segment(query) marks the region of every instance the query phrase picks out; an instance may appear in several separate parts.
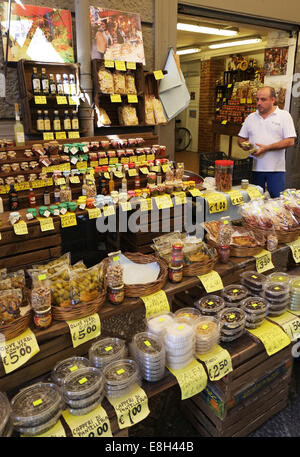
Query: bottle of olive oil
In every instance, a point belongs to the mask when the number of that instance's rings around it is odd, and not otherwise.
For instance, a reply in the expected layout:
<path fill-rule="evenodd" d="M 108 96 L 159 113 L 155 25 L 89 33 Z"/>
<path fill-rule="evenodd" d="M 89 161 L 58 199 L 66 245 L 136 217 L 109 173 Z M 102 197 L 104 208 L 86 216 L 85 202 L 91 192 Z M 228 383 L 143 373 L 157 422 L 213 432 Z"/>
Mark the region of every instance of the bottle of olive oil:
<path fill-rule="evenodd" d="M 42 89 L 43 95 L 49 95 L 50 91 L 49 89 L 50 89 L 49 79 L 46 73 L 46 69 L 44 68 L 42 68 L 42 79 L 41 77 Z"/>
<path fill-rule="evenodd" d="M 23 125 L 20 120 L 19 106 L 16 102 L 15 107 L 15 117 L 16 121 L 14 125 L 14 130 L 15 140 L 16 146 L 24 146 L 25 144 L 25 138 L 24 129 Z"/>
<path fill-rule="evenodd" d="M 56 95 L 56 81 L 55 83 L 54 75 L 52 74 L 50 74 L 49 85 L 50 83 L 50 94 L 52 95 Z"/>
<path fill-rule="evenodd" d="M 54 131 L 61 131 L 61 122 L 59 117 L 59 113 L 56 109 L 56 111 L 54 111 L 54 119 L 53 123 Z"/>
<path fill-rule="evenodd" d="M 40 95 L 42 91 L 41 90 L 41 80 L 38 74 L 37 68 L 35 67 L 33 67 L 32 82 L 32 86 L 33 94 L 36 95 Z"/>
<path fill-rule="evenodd" d="M 51 131 L 51 122 L 48 114 L 48 110 L 45 110 L 44 113 L 44 131 L 48 132 Z"/>
<path fill-rule="evenodd" d="M 70 116 L 68 110 L 65 110 L 64 125 L 64 130 L 66 131 L 70 131 L 71 129 L 71 121 Z"/>
<path fill-rule="evenodd" d="M 44 131 L 44 120 L 42 115 L 42 111 L 40 110 L 37 111 L 37 116 L 36 125 L 37 131 L 42 132 Z"/>
<path fill-rule="evenodd" d="M 72 130 L 74 131 L 78 131 L 79 129 L 79 122 L 78 115 L 76 111 L 73 111 L 72 116 Z"/>

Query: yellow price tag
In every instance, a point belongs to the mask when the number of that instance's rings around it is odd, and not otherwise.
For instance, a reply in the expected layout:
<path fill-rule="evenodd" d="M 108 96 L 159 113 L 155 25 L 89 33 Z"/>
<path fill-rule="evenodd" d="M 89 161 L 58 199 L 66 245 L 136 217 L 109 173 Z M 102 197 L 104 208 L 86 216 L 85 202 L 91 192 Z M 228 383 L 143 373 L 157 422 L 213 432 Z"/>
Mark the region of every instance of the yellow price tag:
<path fill-rule="evenodd" d="M 63 412 L 63 416 L 71 431 L 73 437 L 77 438 L 90 437 L 112 437 L 110 422 L 108 416 L 106 412 L 102 406 L 98 406 L 97 408 L 86 414 L 78 416 L 71 414 L 68 409 Z"/>
<path fill-rule="evenodd" d="M 263 197 L 260 192 L 256 187 L 250 187 L 252 186 L 248 187 L 247 192 L 251 200 L 260 199 L 264 198 Z"/>
<path fill-rule="evenodd" d="M 205 198 L 208 204 L 209 209 L 209 213 L 212 214 L 220 212 L 227 211 L 228 206 L 226 197 L 223 194 L 213 193 L 212 194 L 205 196 Z"/>
<path fill-rule="evenodd" d="M 50 218 L 38 218 L 38 219 L 40 223 L 40 227 L 42 232 L 44 232 L 54 230 L 54 225 L 53 218 L 49 217 Z"/>
<path fill-rule="evenodd" d="M 118 158 L 111 158 L 110 157 L 109 162 L 110 165 L 117 164 L 118 164 Z"/>
<path fill-rule="evenodd" d="M 122 71 L 126 71 L 126 68 L 125 61 L 120 61 L 116 60 L 115 62 L 115 66 L 116 70 Z"/>
<path fill-rule="evenodd" d="M 136 386 L 130 393 L 120 398 L 115 399 L 107 397 L 109 401 L 113 407 L 116 413 L 119 428 L 122 429 L 130 427 L 145 419 L 150 413 L 148 405 L 148 398 L 144 390 L 140 387 Z"/>
<path fill-rule="evenodd" d="M 103 208 L 103 213 L 105 217 L 111 216 L 115 215 L 115 207 L 112 205 L 108 205 Z"/>
<path fill-rule="evenodd" d="M 156 70 L 158 71 L 154 71 L 153 73 L 156 80 L 160 80 L 164 78 L 164 74 L 163 74 L 162 70 Z"/>
<path fill-rule="evenodd" d="M 80 180 L 79 176 L 73 176 L 69 178 L 69 182 L 73 184 L 80 184 Z"/>
<path fill-rule="evenodd" d="M 260 340 L 263 344 L 266 350 L 268 355 L 271 356 L 278 352 L 291 343 L 291 341 L 287 334 L 277 325 L 265 320 L 259 327 L 255 329 L 247 329 L 248 332 Z"/>
<path fill-rule="evenodd" d="M 240 104 L 245 104 L 246 102 L 246 98 L 241 98 L 240 100 Z"/>
<path fill-rule="evenodd" d="M 189 192 L 193 197 L 202 196 L 202 194 L 199 189 L 195 188 L 194 189 L 190 189 Z"/>
<path fill-rule="evenodd" d="M 27 225 L 25 221 L 21 221 L 13 225 L 14 231 L 15 234 L 19 236 L 22 235 L 27 235 L 28 233 L 28 229 Z"/>
<path fill-rule="evenodd" d="M 253 102 L 252 98 L 247 98 L 247 104 L 252 104 Z"/>
<path fill-rule="evenodd" d="M 80 162 L 77 162 L 76 167 L 79 170 L 86 169 L 88 166 L 88 162 L 84 161 Z"/>
<path fill-rule="evenodd" d="M 214 292 L 215 292 L 224 288 L 222 280 L 219 274 L 219 273 L 214 270 L 212 270 L 212 271 L 206 274 L 198 276 L 198 278 L 201 282 L 203 286 L 208 294 Z"/>
<path fill-rule="evenodd" d="M 175 196 L 174 201 L 175 205 L 179 205 L 186 204 L 187 202 L 186 196 L 185 192 L 181 191 L 183 192 L 173 192 L 174 198 Z"/>
<path fill-rule="evenodd" d="M 128 99 L 128 103 L 138 103 L 138 99 L 137 95 L 130 95 L 130 93 L 127 97 Z"/>
<path fill-rule="evenodd" d="M 65 178 L 59 178 L 55 180 L 55 184 L 58 186 L 65 185 L 66 183 L 66 182 Z"/>
<path fill-rule="evenodd" d="M 60 420 L 58 420 L 58 422 L 52 427 L 41 435 L 35 435 L 35 437 L 40 438 L 59 437 L 66 437 L 66 433 L 64 429 Z M 25 435 L 21 435 L 21 437 L 25 437 Z"/>
<path fill-rule="evenodd" d="M 56 132 L 56 139 L 58 140 L 62 139 L 66 139 L 67 138 L 66 133 L 67 132 Z"/>
<path fill-rule="evenodd" d="M 130 69 L 135 70 L 136 68 L 136 62 L 126 62 L 127 69 Z"/>
<path fill-rule="evenodd" d="M 125 202 L 127 203 L 121 203 L 121 207 L 122 211 L 127 212 L 132 210 L 132 207 L 130 202 Z"/>
<path fill-rule="evenodd" d="M 70 330 L 73 346 L 75 348 L 82 344 L 83 344 L 101 335 L 101 326 L 99 314 L 95 313 L 95 314 L 77 320 L 67 321 Z"/>
<path fill-rule="evenodd" d="M 135 169 L 128 169 L 128 176 L 133 177 L 137 176 L 137 170 Z"/>
<path fill-rule="evenodd" d="M 163 290 L 162 290 L 150 295 L 142 297 L 140 298 L 143 300 L 146 310 L 146 318 L 148 318 L 158 313 L 163 312 L 168 312 L 170 311 L 170 307 L 167 295 L 166 294 Z"/>
<path fill-rule="evenodd" d="M 110 97 L 112 103 L 119 103 L 123 100 L 121 100 L 121 95 L 119 94 L 111 94 Z"/>
<path fill-rule="evenodd" d="M 94 208 L 92 209 L 88 209 L 89 219 L 96 219 L 102 216 L 101 209 L 99 208 Z"/>
<path fill-rule="evenodd" d="M 256 268 L 259 274 L 260 273 L 264 273 L 264 272 L 274 268 L 274 266 L 272 262 L 272 257 L 271 252 L 267 251 L 268 250 L 263 249 L 260 253 L 255 255 L 256 261 Z"/>
<path fill-rule="evenodd" d="M 232 364 L 231 356 L 227 350 L 218 345 L 208 353 L 202 354 L 197 355 L 197 358 L 205 363 L 208 373 L 210 381 L 216 381 L 221 379 L 229 373 L 233 371 Z"/>
<path fill-rule="evenodd" d="M 223 125 L 225 125 L 229 122 L 227 120 L 223 120 L 221 123 Z"/>
<path fill-rule="evenodd" d="M 15 189 L 16 191 L 20 191 L 29 190 L 30 187 L 28 182 L 24 182 L 22 183 L 16 183 L 15 185 Z"/>
<path fill-rule="evenodd" d="M 150 168 L 151 172 L 159 173 L 160 171 L 160 166 L 153 166 Z"/>
<path fill-rule="evenodd" d="M 90 163 L 90 167 L 96 168 L 94 167 L 96 167 L 100 164 L 99 163 L 98 161 L 91 161 Z"/>
<path fill-rule="evenodd" d="M 6 374 L 10 373 L 23 365 L 30 359 L 40 351 L 36 338 L 32 330 L 28 328 L 27 330 L 20 335 L 14 338 L 4 342 L 0 340 L 0 355 L 3 363 L 4 369 Z"/>
<path fill-rule="evenodd" d="M 145 174 L 143 175 L 148 175 L 149 173 L 149 169 L 146 167 L 141 167 L 140 169 L 141 173 Z"/>
<path fill-rule="evenodd" d="M 167 164 L 165 165 L 163 165 L 161 166 L 163 173 L 166 173 L 170 168 L 171 167 Z"/>
<path fill-rule="evenodd" d="M 243 196 L 241 192 L 242 191 L 236 190 L 232 190 L 228 192 L 229 196 L 230 196 L 231 202 L 233 206 L 242 204 L 244 203 Z"/>
<path fill-rule="evenodd" d="M 0 194 L 7 194 L 9 191 L 10 187 L 7 185 L 1 185 L 0 188 Z"/>
<path fill-rule="evenodd" d="M 35 96 L 34 98 L 35 104 L 47 104 L 47 101 L 46 96 Z"/>
<path fill-rule="evenodd" d="M 181 390 L 181 399 L 184 400 L 194 396 L 203 391 L 207 385 L 207 376 L 204 367 L 197 360 L 193 360 L 189 365 L 182 369 L 176 370 L 167 367 L 170 372 L 175 376 L 177 380 Z"/>
<path fill-rule="evenodd" d="M 99 159 L 99 165 L 107 165 L 108 163 L 108 158 L 103 158 Z"/>
<path fill-rule="evenodd" d="M 58 105 L 63 105 L 68 104 L 67 97 L 65 96 L 56 96 L 56 100 Z"/>
<path fill-rule="evenodd" d="M 146 199 L 141 199 L 140 202 L 140 208 L 141 212 L 151 211 L 153 209 L 153 205 L 151 197 Z"/>
<path fill-rule="evenodd" d="M 295 263 L 299 263 L 300 261 L 300 237 L 298 237 L 298 239 L 292 242 L 286 243 L 291 249 L 292 253 Z"/>
<path fill-rule="evenodd" d="M 108 68 L 114 68 L 115 64 L 113 60 L 105 60 L 104 63 L 105 67 Z"/>
<path fill-rule="evenodd" d="M 80 100 L 78 96 L 69 96 L 68 99 L 69 105 L 72 106 L 79 106 L 80 104 Z"/>
<path fill-rule="evenodd" d="M 268 321 L 269 320 L 278 324 L 283 329 L 290 339 L 292 341 L 294 341 L 300 338 L 300 320 L 299 316 L 296 316 L 290 312 L 284 312 L 282 315 L 274 317 L 268 317 Z"/>
<path fill-rule="evenodd" d="M 69 139 L 73 139 L 80 138 L 80 132 L 78 131 L 71 131 L 73 132 L 68 132 L 68 137 Z"/>
<path fill-rule="evenodd" d="M 61 228 L 66 228 L 74 226 L 77 226 L 77 221 L 75 213 L 67 213 L 64 215 L 62 215 L 60 216 L 61 220 Z"/>
<path fill-rule="evenodd" d="M 54 133 L 52 132 L 43 132 L 43 139 L 47 141 L 55 140 L 54 139 Z"/>
<path fill-rule="evenodd" d="M 170 195 L 163 195 L 161 196 L 155 197 L 154 199 L 156 203 L 157 208 L 160 210 L 171 208 L 173 207 L 173 203 L 171 198 Z"/>
<path fill-rule="evenodd" d="M 226 87 L 231 88 L 232 86 L 232 84 L 228 84 L 228 86 Z"/>
<path fill-rule="evenodd" d="M 120 171 L 114 171 L 114 176 L 120 179 L 124 178 L 123 177 L 123 173 Z"/>

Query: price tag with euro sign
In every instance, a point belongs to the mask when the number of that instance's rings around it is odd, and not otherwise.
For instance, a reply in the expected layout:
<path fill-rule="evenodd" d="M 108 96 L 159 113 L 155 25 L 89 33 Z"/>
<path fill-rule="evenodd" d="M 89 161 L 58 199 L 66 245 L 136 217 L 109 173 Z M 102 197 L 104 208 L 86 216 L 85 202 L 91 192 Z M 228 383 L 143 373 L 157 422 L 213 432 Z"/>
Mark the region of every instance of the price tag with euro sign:
<path fill-rule="evenodd" d="M 108 397 L 108 400 L 114 408 L 116 413 L 119 427 L 121 429 L 127 428 L 132 426 L 145 419 L 150 413 L 148 405 L 148 399 L 146 394 L 144 390 L 137 385 L 129 394 L 125 395 L 120 398 L 112 398 Z M 119 369 L 116 373 L 120 372 L 120 376 L 122 373 L 122 369 Z"/>
<path fill-rule="evenodd" d="M 112 437 L 110 422 L 108 416 L 106 412 L 102 406 L 98 406 L 90 412 L 86 414 L 78 416 L 71 414 L 68 409 L 63 412 L 63 416 L 71 431 L 73 437 L 83 438 L 84 437 L 89 438 L 108 437 Z"/>
<path fill-rule="evenodd" d="M 228 206 L 226 196 L 220 193 L 213 193 L 209 195 L 204 196 L 208 204 L 210 214 L 227 211 Z"/>

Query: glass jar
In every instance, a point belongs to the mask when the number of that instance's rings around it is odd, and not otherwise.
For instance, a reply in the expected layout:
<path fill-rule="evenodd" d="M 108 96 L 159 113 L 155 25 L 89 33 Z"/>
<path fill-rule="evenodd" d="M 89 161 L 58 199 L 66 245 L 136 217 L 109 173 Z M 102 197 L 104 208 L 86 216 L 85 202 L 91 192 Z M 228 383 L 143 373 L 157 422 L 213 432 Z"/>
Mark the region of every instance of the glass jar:
<path fill-rule="evenodd" d="M 248 189 L 249 183 L 250 182 L 246 179 L 242 179 L 241 182 L 241 189 L 245 190 Z"/>
<path fill-rule="evenodd" d="M 183 277 L 183 265 L 182 265 L 178 267 L 173 267 L 171 264 L 169 265 L 168 274 L 170 282 L 174 283 L 178 283 L 182 281 Z"/>
<path fill-rule="evenodd" d="M 33 316 L 34 323 L 37 328 L 44 329 L 49 328 L 52 322 L 52 310 L 51 306 L 49 307 L 45 306 L 44 308 L 34 309 L 34 318 Z"/>
<path fill-rule="evenodd" d="M 223 192 L 227 192 L 231 190 L 232 188 L 232 184 L 233 168 L 234 162 L 230 160 L 219 160 L 215 161 L 215 185 L 217 190 Z"/>
<path fill-rule="evenodd" d="M 228 263 L 230 255 L 230 246 L 218 246 L 217 249 L 219 261 L 224 264 Z"/>
<path fill-rule="evenodd" d="M 111 288 L 110 286 L 108 289 L 108 295 L 109 301 L 113 304 L 120 304 L 124 301 L 125 295 L 125 289 L 124 284 L 123 286 Z"/>
<path fill-rule="evenodd" d="M 184 255 L 183 252 L 183 244 L 181 243 L 174 243 L 172 247 L 171 262 L 171 266 L 174 267 L 179 267 L 183 266 Z"/>

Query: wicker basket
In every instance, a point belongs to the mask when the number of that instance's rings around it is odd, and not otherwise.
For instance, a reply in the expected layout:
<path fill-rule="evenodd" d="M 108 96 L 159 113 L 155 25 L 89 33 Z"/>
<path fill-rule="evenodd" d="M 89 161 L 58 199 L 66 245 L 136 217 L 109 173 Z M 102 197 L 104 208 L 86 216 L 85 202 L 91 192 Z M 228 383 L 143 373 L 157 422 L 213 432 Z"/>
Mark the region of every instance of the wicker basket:
<path fill-rule="evenodd" d="M 183 270 L 183 276 L 187 276 L 187 277 L 203 275 L 208 273 L 212 270 L 213 270 L 215 265 L 216 265 L 218 259 L 218 255 L 216 249 L 214 249 L 214 253 L 210 260 L 206 262 L 194 262 L 189 265 L 184 265 Z"/>
<path fill-rule="evenodd" d="M 30 309 L 25 315 L 20 317 L 5 325 L 1 326 L 0 327 L 0 333 L 4 335 L 7 341 L 8 340 L 12 339 L 23 333 L 29 327 L 31 320 L 32 316 L 32 312 Z"/>
<path fill-rule="evenodd" d="M 134 298 L 146 296 L 157 292 L 161 290 L 164 286 L 167 281 L 168 275 L 168 267 L 165 261 L 162 259 L 153 255 L 147 255 L 139 253 L 133 253 L 127 252 L 123 254 L 130 260 L 138 264 L 146 264 L 156 262 L 160 268 L 160 272 L 158 278 L 154 281 L 149 283 L 143 284 L 139 284 L 125 285 L 125 297 Z M 105 259 L 106 265 L 107 265 L 109 259 Z"/>
<path fill-rule="evenodd" d="M 106 299 L 106 291 L 102 291 L 97 298 L 92 301 L 88 302 L 82 302 L 75 305 L 66 307 L 52 306 L 53 319 L 60 321 L 69 321 L 86 317 L 91 315 L 99 311 L 104 304 Z"/>
<path fill-rule="evenodd" d="M 233 257 L 250 257 L 260 253 L 263 248 L 263 247 L 259 246 L 255 247 L 246 247 L 232 246 L 231 244 L 230 249 L 230 256 Z M 217 245 L 214 241 L 210 239 L 208 235 L 206 235 L 206 241 L 208 245 L 215 248 L 218 246 Z"/>
<path fill-rule="evenodd" d="M 299 234 L 299 230 L 298 228 L 296 229 L 287 231 L 283 231 L 275 230 L 275 233 L 278 240 L 278 243 L 282 244 L 294 241 L 298 238 Z M 244 226 L 251 229 L 254 233 L 258 233 L 260 235 L 268 236 L 274 234 L 274 231 L 273 231 L 269 229 L 262 229 L 251 225 L 243 219 L 243 226 Z"/>

